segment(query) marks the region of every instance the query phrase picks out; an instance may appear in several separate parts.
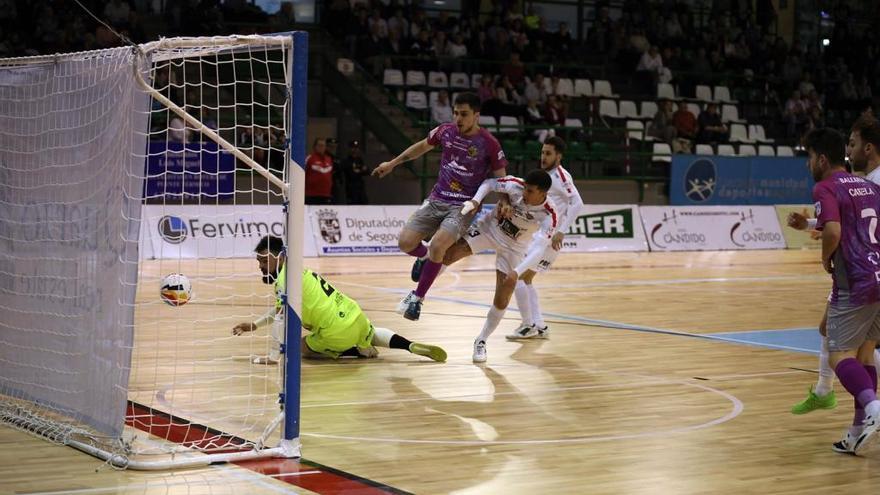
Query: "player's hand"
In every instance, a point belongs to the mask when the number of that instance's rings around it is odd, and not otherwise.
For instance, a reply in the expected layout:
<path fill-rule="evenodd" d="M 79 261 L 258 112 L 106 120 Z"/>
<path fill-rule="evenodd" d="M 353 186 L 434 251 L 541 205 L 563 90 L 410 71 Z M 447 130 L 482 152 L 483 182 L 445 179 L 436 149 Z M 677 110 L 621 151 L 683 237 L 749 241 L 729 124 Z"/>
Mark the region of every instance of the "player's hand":
<path fill-rule="evenodd" d="M 806 230 L 808 225 L 807 218 L 803 213 L 793 212 L 788 215 L 787 220 L 788 226 L 797 230 Z"/>
<path fill-rule="evenodd" d="M 240 323 L 234 327 L 232 333 L 236 336 L 246 332 L 251 332 L 256 330 L 256 326 L 252 323 L 249 322 L 245 323 Z"/>
<path fill-rule="evenodd" d="M 461 215 L 467 215 L 478 208 L 481 204 L 476 201 L 472 199 L 464 202 L 461 211 Z"/>
<path fill-rule="evenodd" d="M 823 267 L 827 273 L 832 274 L 834 269 L 833 263 L 831 258 L 826 259 L 823 259 Z"/>
<path fill-rule="evenodd" d="M 551 245 L 553 249 L 557 251 L 561 250 L 563 244 L 564 236 L 565 234 L 560 232 L 556 232 L 553 236 L 551 240 Z"/>
<path fill-rule="evenodd" d="M 390 161 L 386 161 L 377 166 L 372 172 L 371 175 L 381 178 L 387 175 L 394 169 L 394 165 L 392 165 Z"/>

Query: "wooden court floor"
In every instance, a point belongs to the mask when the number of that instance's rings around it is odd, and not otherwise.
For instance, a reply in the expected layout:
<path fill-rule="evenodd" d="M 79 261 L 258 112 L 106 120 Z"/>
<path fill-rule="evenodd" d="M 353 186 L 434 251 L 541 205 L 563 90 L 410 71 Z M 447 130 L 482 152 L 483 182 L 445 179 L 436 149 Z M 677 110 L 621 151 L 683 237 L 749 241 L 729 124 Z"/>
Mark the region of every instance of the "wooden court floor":
<path fill-rule="evenodd" d="M 808 353 L 723 341 L 717 334 L 816 327 L 830 284 L 814 251 L 597 254 L 563 255 L 551 272 L 535 279 L 552 333 L 550 340 L 521 343 L 505 342 L 504 335 L 518 324 L 518 313 L 512 308 L 488 344 L 488 364 L 471 363 L 472 341 L 480 329 L 494 290 L 494 257 L 486 255 L 465 260 L 442 275 L 429 296 L 419 322 L 409 322 L 392 311 L 411 284 L 408 257 L 307 259 L 305 263 L 357 300 L 375 325 L 388 327 L 413 340 L 441 344 L 449 353 L 449 362 L 440 365 L 397 350 L 382 350 L 379 358 L 303 364 L 302 435 L 304 458 L 406 492 L 424 494 L 735 494 L 874 493 L 880 484 L 880 444 L 860 458 L 832 453 L 831 448 L 850 422 L 852 405 L 845 390 L 836 384 L 840 406 L 795 417 L 788 411 L 815 381 L 816 356 Z M 250 439 L 270 417 L 239 414 L 265 407 L 271 413 L 277 381 L 275 370 L 255 369 L 246 358 L 265 344 L 265 333 L 238 340 L 227 335 L 240 314 L 260 314 L 269 299 L 251 259 L 215 264 L 146 266 L 140 300 L 148 301 L 158 274 L 178 270 L 201 277 L 213 274 L 211 287 L 194 282 L 197 298 L 183 309 L 152 306 L 137 315 L 144 330 L 137 338 L 130 396 L 140 402 L 157 405 L 156 395 L 174 399 L 176 412 Z M 50 444 L 4 427 L 0 431 L 0 493 L 142 493 L 146 494 L 313 493 L 233 464 L 173 472 L 115 471 L 83 453 Z M 188 371 L 202 376 L 213 388 L 188 387 Z M 189 326 L 157 324 L 166 315 L 193 322 Z M 187 371 L 187 364 L 209 355 L 210 366 Z"/>

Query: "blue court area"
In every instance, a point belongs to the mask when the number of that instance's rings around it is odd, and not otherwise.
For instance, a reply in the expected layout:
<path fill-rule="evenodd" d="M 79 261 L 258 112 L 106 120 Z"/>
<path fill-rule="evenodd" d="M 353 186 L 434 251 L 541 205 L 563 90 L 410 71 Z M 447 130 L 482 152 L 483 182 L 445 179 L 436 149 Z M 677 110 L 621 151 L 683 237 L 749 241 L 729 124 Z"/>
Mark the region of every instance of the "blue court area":
<path fill-rule="evenodd" d="M 712 339 L 778 349 L 818 354 L 820 347 L 820 336 L 816 328 L 795 328 L 791 329 L 767 330 L 706 334 L 705 337 Z"/>

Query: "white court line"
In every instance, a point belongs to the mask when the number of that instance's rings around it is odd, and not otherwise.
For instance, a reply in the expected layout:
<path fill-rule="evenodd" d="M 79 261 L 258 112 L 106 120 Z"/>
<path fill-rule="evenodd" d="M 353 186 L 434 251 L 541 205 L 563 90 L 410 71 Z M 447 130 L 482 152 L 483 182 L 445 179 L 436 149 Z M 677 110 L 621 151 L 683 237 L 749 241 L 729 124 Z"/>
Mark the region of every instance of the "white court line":
<path fill-rule="evenodd" d="M 653 279 L 642 279 L 619 281 L 595 282 L 560 284 L 553 284 L 546 287 L 550 288 L 579 288 L 602 287 L 633 286 L 676 285 L 707 283 L 731 283 L 765 281 L 786 281 L 809 280 L 826 281 L 827 277 L 821 276 L 791 275 L 793 276 L 768 276 L 746 277 L 721 277 L 699 278 Z M 495 285 L 483 284 L 476 284 L 472 285 L 460 285 L 457 289 L 494 289 Z M 438 287 L 437 289 L 447 289 L 447 287 Z"/>
<path fill-rule="evenodd" d="M 744 410 L 744 406 L 738 398 L 726 392 L 700 384 L 683 381 L 671 381 L 667 383 L 677 383 L 687 386 L 698 388 L 722 396 L 733 404 L 731 410 L 723 416 L 704 423 L 663 430 L 650 430 L 646 432 L 619 435 L 578 437 L 572 438 L 524 440 L 495 440 L 491 441 L 469 440 L 436 440 L 408 439 L 389 437 L 369 437 L 306 433 L 300 433 L 304 436 L 334 440 L 407 444 L 451 445 L 472 446 L 513 445 L 543 445 L 589 443 L 623 440 L 638 438 L 660 437 L 689 432 L 710 427 L 727 422 L 735 418 Z"/>
<path fill-rule="evenodd" d="M 161 480 L 148 480 L 142 483 L 135 483 L 119 486 L 43 492 L 16 492 L 21 494 L 34 495 L 86 494 L 111 493 L 117 493 L 121 490 L 127 491 L 136 489 L 143 491 L 168 487 L 181 486 L 193 487 L 203 485 L 209 487 L 219 481 L 225 486 L 229 485 L 229 481 L 216 479 L 199 481 L 183 479 L 179 481 L 169 482 Z M 232 474 L 236 471 L 243 476 L 235 476 L 243 481 L 260 481 L 260 478 L 269 477 L 274 478 L 278 477 L 301 476 L 321 473 L 321 471 L 307 471 L 273 474 L 261 474 L 254 472 L 245 473 L 237 470 L 246 468 L 238 467 L 234 470 L 229 466 L 216 466 L 211 469 L 222 469 L 227 474 Z M 261 485 L 280 493 L 297 493 L 294 491 L 285 489 L 262 481 Z M 176 477 L 184 477 L 188 475 L 184 474 Z M 207 474 L 202 472 L 199 476 Z"/>

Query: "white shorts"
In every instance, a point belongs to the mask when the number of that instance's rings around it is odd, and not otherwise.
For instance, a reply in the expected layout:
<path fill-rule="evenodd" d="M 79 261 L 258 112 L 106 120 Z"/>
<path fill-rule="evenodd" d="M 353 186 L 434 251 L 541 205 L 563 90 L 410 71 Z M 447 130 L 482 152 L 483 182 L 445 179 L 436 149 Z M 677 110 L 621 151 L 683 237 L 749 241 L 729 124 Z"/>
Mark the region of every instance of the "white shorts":
<path fill-rule="evenodd" d="M 559 251 L 553 249 L 552 244 L 546 246 L 542 255 L 537 265 L 536 272 L 547 272 L 559 255 Z M 534 246 L 538 244 L 537 240 L 531 244 L 528 252 L 530 253 Z"/>
<path fill-rule="evenodd" d="M 478 226 L 484 224 L 479 224 L 471 226 L 463 237 L 468 244 L 473 254 L 486 250 L 495 250 L 496 254 L 496 269 L 506 274 L 512 272 L 522 261 L 525 257 L 524 253 L 514 251 L 506 247 L 495 239 L 492 234 L 478 228 Z"/>

